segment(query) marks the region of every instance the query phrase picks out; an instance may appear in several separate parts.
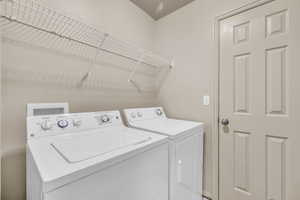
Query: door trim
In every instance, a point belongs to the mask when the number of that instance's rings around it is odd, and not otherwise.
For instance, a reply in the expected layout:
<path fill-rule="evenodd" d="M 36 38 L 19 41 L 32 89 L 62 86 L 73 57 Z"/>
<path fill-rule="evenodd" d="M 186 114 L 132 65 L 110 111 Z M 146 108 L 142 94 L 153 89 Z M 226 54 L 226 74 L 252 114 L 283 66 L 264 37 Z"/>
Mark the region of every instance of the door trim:
<path fill-rule="evenodd" d="M 219 200 L 219 168 L 220 170 L 219 161 L 219 105 L 220 101 L 219 96 L 219 88 L 220 66 L 220 39 L 219 34 L 221 21 L 225 19 L 233 16 L 247 11 L 255 8 L 278 0 L 256 0 L 252 2 L 226 12 L 220 15 L 215 17 L 213 28 L 213 33 L 215 62 L 212 68 L 211 75 L 210 94 L 212 101 L 210 108 L 210 116 L 212 139 L 212 161 L 213 165 L 212 174 L 212 199 Z"/>

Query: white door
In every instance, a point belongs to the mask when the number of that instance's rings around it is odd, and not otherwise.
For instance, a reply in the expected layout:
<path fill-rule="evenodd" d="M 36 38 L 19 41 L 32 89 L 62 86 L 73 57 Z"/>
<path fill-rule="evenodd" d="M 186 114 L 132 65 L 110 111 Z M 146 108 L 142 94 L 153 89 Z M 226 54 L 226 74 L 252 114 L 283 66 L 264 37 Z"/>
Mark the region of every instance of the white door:
<path fill-rule="evenodd" d="M 300 15 L 300 0 L 275 0 L 222 20 L 220 24 L 220 111 L 220 125 L 219 129 L 220 139 L 220 200 L 300 200 L 300 129 L 297 124 L 300 124 Z"/>

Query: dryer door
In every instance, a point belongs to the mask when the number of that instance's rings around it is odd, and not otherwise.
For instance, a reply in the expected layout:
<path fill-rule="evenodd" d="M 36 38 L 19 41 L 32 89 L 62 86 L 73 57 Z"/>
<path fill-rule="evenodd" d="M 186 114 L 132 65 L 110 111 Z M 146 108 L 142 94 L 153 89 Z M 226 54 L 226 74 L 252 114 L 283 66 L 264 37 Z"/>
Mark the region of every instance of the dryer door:
<path fill-rule="evenodd" d="M 174 186 L 175 192 L 174 198 L 177 200 L 185 199 L 186 200 L 198 200 L 202 199 L 202 160 L 203 154 L 202 141 L 202 135 L 196 134 L 189 137 L 179 141 L 175 145 L 176 156 L 175 161 L 175 170 L 176 182 Z"/>

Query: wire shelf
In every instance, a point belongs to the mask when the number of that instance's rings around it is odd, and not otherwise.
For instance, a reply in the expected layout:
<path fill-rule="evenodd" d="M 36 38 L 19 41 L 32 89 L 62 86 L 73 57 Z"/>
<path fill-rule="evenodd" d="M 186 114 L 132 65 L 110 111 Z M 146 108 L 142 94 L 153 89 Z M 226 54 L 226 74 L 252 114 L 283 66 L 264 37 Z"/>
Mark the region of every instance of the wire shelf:
<path fill-rule="evenodd" d="M 91 59 L 95 59 L 97 56 L 97 52 L 100 51 L 127 59 L 135 62 L 141 64 L 156 68 L 167 67 L 172 67 L 172 63 L 170 59 L 167 59 L 151 52 L 137 47 L 117 39 L 105 32 L 100 31 L 95 28 L 80 21 L 60 13 L 43 5 L 36 0 L 0 0 L 1 5 L 0 26 L 4 36 L 11 39 L 23 41 L 36 45 L 54 49 Z"/>

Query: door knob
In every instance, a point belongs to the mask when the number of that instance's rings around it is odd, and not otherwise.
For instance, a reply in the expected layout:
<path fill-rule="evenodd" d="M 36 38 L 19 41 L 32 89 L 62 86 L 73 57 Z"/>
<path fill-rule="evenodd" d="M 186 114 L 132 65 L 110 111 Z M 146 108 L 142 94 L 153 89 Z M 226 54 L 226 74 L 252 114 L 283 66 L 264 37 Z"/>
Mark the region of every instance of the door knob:
<path fill-rule="evenodd" d="M 221 124 L 225 126 L 229 125 L 229 120 L 227 119 L 222 119 L 221 122 Z"/>

